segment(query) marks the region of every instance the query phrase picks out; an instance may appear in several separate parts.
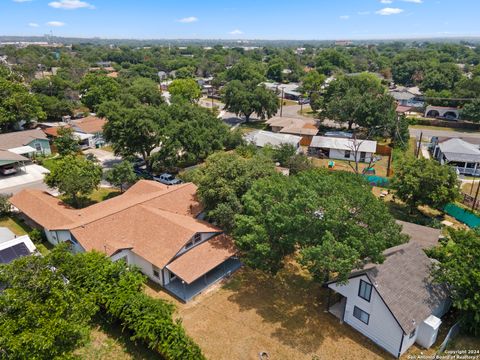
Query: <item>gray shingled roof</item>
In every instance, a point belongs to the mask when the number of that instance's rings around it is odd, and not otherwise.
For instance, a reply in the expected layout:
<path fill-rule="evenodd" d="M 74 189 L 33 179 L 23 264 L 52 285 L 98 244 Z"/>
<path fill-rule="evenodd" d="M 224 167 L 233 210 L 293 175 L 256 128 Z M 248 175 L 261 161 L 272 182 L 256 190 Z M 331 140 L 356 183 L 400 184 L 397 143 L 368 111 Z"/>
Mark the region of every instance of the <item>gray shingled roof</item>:
<path fill-rule="evenodd" d="M 448 295 L 446 288 L 441 285 L 433 284 L 430 275 L 430 271 L 433 261 L 427 257 L 422 248 L 422 244 L 412 241 L 406 244 L 387 249 L 384 253 L 386 258 L 383 264 L 370 265 L 362 272 L 368 277 L 403 330 L 405 334 L 409 334 L 437 308 L 447 299 Z"/>
<path fill-rule="evenodd" d="M 46 134 L 40 129 L 34 129 L 32 130 L 18 131 L 2 134 L 0 134 L 0 149 L 6 150 L 14 148 L 23 146 L 28 144 L 32 141 L 36 139 L 47 139 Z"/>
<path fill-rule="evenodd" d="M 477 145 L 472 144 L 458 138 L 452 138 L 442 142 L 438 145 L 442 153 L 444 154 L 448 161 L 471 162 L 480 162 L 480 151 Z"/>
<path fill-rule="evenodd" d="M 437 245 L 439 238 L 441 234 L 441 230 L 404 221 L 396 220 L 396 223 L 402 226 L 402 233 L 408 235 L 412 241 L 421 244 L 425 248 L 430 248 Z"/>

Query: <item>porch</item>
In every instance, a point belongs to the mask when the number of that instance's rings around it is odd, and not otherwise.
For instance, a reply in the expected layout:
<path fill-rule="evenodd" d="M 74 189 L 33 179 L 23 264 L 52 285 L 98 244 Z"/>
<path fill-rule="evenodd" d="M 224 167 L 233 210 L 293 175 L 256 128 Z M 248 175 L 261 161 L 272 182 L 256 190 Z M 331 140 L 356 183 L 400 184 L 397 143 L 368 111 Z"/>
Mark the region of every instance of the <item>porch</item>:
<path fill-rule="evenodd" d="M 347 298 L 338 293 L 334 292 L 333 290 L 329 288 L 328 291 L 329 291 L 327 305 L 328 311 L 342 322 L 343 322 L 344 314 L 346 306 L 347 300 Z"/>
<path fill-rule="evenodd" d="M 177 276 L 170 282 L 164 286 L 166 290 L 181 301 L 186 302 L 190 300 L 195 296 L 201 293 L 211 286 L 225 277 L 228 277 L 241 267 L 241 263 L 236 257 L 231 257 L 196 280 L 189 284 L 188 284 Z"/>

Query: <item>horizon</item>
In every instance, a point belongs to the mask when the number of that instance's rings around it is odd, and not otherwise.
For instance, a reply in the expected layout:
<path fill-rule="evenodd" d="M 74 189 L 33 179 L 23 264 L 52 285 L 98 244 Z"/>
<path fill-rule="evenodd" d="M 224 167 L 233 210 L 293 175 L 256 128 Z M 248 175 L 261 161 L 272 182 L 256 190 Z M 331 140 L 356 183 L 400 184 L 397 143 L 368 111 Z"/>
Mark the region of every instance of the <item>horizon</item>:
<path fill-rule="evenodd" d="M 241 40 L 306 41 L 353 40 L 407 40 L 412 39 L 480 37 L 480 27 L 476 25 L 475 15 L 480 9 L 480 4 L 465 0 L 347 0 L 331 3 L 326 1 L 298 0 L 294 6 L 286 0 L 268 0 L 260 3 L 252 0 L 223 2 L 219 0 L 208 0 L 199 4 L 192 0 L 185 0 L 180 6 L 162 1 L 144 0 L 140 3 L 129 0 L 113 3 L 103 0 L 57 0 L 3 0 L 0 9 L 4 13 L 8 14 L 0 24 L 1 36 L 43 36 L 47 34 L 59 37 L 143 40 L 217 40 L 236 41 Z"/>

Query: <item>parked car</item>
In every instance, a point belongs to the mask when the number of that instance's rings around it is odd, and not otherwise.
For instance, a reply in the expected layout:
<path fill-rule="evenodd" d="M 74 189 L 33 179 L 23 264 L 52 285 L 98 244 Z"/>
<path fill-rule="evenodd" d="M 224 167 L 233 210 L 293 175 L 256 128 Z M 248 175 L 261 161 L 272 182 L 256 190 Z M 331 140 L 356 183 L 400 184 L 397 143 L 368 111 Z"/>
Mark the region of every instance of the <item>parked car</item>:
<path fill-rule="evenodd" d="M 166 173 L 156 176 L 153 177 L 154 180 L 167 185 L 175 185 L 180 184 L 183 182 L 181 180 L 177 178 L 173 175 L 168 173 Z"/>
<path fill-rule="evenodd" d="M 7 166 L 0 167 L 0 173 L 3 175 L 9 175 L 17 173 L 17 170 L 14 165 L 5 165 Z"/>

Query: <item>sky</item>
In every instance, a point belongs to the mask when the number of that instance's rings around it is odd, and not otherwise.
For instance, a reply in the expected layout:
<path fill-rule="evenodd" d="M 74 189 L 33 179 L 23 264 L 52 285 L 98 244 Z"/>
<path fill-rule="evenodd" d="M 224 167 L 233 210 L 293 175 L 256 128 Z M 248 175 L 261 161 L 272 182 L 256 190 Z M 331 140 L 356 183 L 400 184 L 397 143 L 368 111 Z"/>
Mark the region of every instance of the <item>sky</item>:
<path fill-rule="evenodd" d="M 255 39 L 290 40 L 379 39 L 468 36 L 480 36 L 480 1 L 476 0 L 225 0 L 33 0 L 0 0 L 0 35 L 18 35 L 22 36 L 52 34 L 56 36 L 143 39 Z"/>

